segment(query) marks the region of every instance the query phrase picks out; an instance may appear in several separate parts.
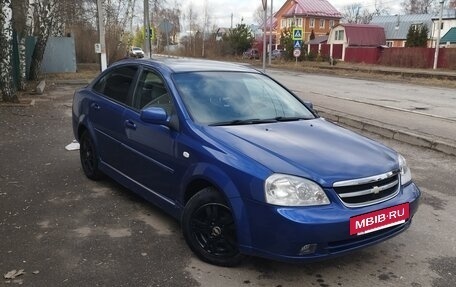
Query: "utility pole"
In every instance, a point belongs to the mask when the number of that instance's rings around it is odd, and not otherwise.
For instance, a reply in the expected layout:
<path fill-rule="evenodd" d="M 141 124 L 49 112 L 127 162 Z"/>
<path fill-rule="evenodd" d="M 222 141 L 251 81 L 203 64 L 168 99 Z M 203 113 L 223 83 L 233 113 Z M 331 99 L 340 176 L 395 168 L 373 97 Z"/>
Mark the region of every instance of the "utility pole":
<path fill-rule="evenodd" d="M 233 27 L 233 13 L 231 13 L 231 23 L 230 28 L 232 31 Z"/>
<path fill-rule="evenodd" d="M 262 0 L 263 7 L 264 11 L 264 16 L 263 35 L 263 73 L 265 73 L 266 67 L 266 39 L 267 21 L 267 0 Z"/>
<path fill-rule="evenodd" d="M 150 24 L 149 13 L 149 2 L 148 0 L 144 0 L 144 25 L 146 34 L 145 49 L 148 54 L 149 52 L 149 58 L 152 58 L 151 35 L 152 36 Z"/>
<path fill-rule="evenodd" d="M 101 71 L 103 71 L 107 68 L 107 64 L 106 43 L 105 38 L 104 11 L 104 5 L 103 0 L 97 0 L 98 19 L 99 25 L 99 35 L 100 39 L 101 52 L 100 57 L 101 55 Z"/>
<path fill-rule="evenodd" d="M 440 0 L 440 13 L 437 30 L 437 36 L 435 50 L 434 61 L 433 68 L 434 70 L 437 69 L 439 53 L 439 49 L 441 33 L 441 29 L 443 12 L 443 8 L 444 0 Z"/>
<path fill-rule="evenodd" d="M 270 31 L 269 38 L 269 57 L 268 62 L 269 60 L 269 65 L 271 65 L 272 53 L 272 41 L 273 23 L 273 0 L 271 0 L 270 15 L 270 28 L 269 33 Z"/>

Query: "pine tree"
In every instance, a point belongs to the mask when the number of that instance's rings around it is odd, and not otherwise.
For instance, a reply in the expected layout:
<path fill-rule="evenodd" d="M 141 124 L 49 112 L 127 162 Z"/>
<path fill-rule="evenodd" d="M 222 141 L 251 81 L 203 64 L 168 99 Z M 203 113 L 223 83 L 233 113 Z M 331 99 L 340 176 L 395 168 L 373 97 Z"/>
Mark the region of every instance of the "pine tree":
<path fill-rule="evenodd" d="M 408 31 L 406 43 L 405 47 L 427 47 L 428 37 L 429 31 L 426 25 L 415 26 L 411 25 Z"/>

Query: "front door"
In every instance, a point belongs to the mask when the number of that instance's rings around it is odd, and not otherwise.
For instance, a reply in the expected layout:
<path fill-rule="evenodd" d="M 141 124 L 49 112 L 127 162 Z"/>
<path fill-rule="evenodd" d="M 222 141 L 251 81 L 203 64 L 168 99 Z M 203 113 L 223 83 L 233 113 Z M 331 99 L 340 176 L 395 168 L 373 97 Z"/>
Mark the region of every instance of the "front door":
<path fill-rule="evenodd" d="M 123 126 L 124 143 L 128 148 L 123 165 L 125 166 L 122 172 L 151 191 L 172 200 L 175 197 L 172 192 L 176 189 L 177 183 L 175 177 L 175 145 L 178 132 L 166 126 L 147 123 L 143 122 L 140 118 L 140 110 L 149 107 L 162 107 L 170 116 L 174 111 L 174 105 L 172 99 L 167 90 L 161 77 L 155 72 L 148 70 L 144 70 L 139 78 L 135 94 L 133 98 L 133 108 L 125 111 L 122 118 Z"/>

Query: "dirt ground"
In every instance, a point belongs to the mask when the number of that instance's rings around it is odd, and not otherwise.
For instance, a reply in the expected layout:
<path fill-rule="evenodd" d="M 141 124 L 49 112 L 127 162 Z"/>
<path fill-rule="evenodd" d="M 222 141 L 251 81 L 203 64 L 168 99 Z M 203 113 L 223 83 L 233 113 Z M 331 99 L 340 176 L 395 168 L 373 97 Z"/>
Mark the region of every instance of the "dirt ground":
<path fill-rule="evenodd" d="M 35 105 L 19 107 L 0 107 L 0 239 L 0 286 L 260 286 L 285 286 L 289 287 L 308 286 L 391 286 L 418 287 L 422 286 L 447 287 L 454 286 L 456 265 L 453 209 L 455 210 L 452 176 L 454 172 L 454 158 L 431 151 L 388 140 L 386 143 L 404 154 L 414 168 L 414 177 L 424 193 L 423 202 L 411 228 L 404 233 L 386 242 L 346 256 L 319 263 L 299 265 L 286 264 L 257 258 L 248 258 L 240 267 L 224 268 L 208 265 L 195 258 L 185 243 L 178 222 L 109 179 L 98 182 L 89 181 L 81 172 L 78 151 L 66 151 L 64 147 L 72 141 L 71 118 L 72 95 L 77 85 L 59 85 L 49 88 L 44 96 L 28 96 L 35 100 Z M 428 173 L 437 169 L 438 173 Z"/>

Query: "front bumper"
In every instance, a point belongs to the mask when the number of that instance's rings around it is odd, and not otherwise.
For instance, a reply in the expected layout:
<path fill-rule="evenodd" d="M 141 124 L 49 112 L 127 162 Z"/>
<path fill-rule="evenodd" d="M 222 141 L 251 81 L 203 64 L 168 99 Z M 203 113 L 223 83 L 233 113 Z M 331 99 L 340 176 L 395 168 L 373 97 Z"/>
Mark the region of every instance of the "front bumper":
<path fill-rule="evenodd" d="M 331 204 L 326 206 L 291 208 L 274 206 L 254 201 L 247 201 L 245 207 L 248 225 L 241 228 L 244 230 L 249 230 L 250 242 L 240 242 L 240 248 L 243 253 L 288 262 L 301 262 L 314 261 L 336 256 L 381 242 L 402 232 L 410 226 L 412 219 L 418 208 L 420 192 L 416 184 L 412 183 L 402 188 L 397 196 L 387 201 L 366 207 L 354 208 L 345 207 L 341 202 L 333 199 Z M 410 207 L 410 217 L 405 223 L 363 235 L 350 235 L 350 230 L 349 222 L 351 217 L 366 213 L 401 204 L 409 201 Z M 309 253 L 303 253 L 301 248 L 310 244 L 313 250 Z"/>

